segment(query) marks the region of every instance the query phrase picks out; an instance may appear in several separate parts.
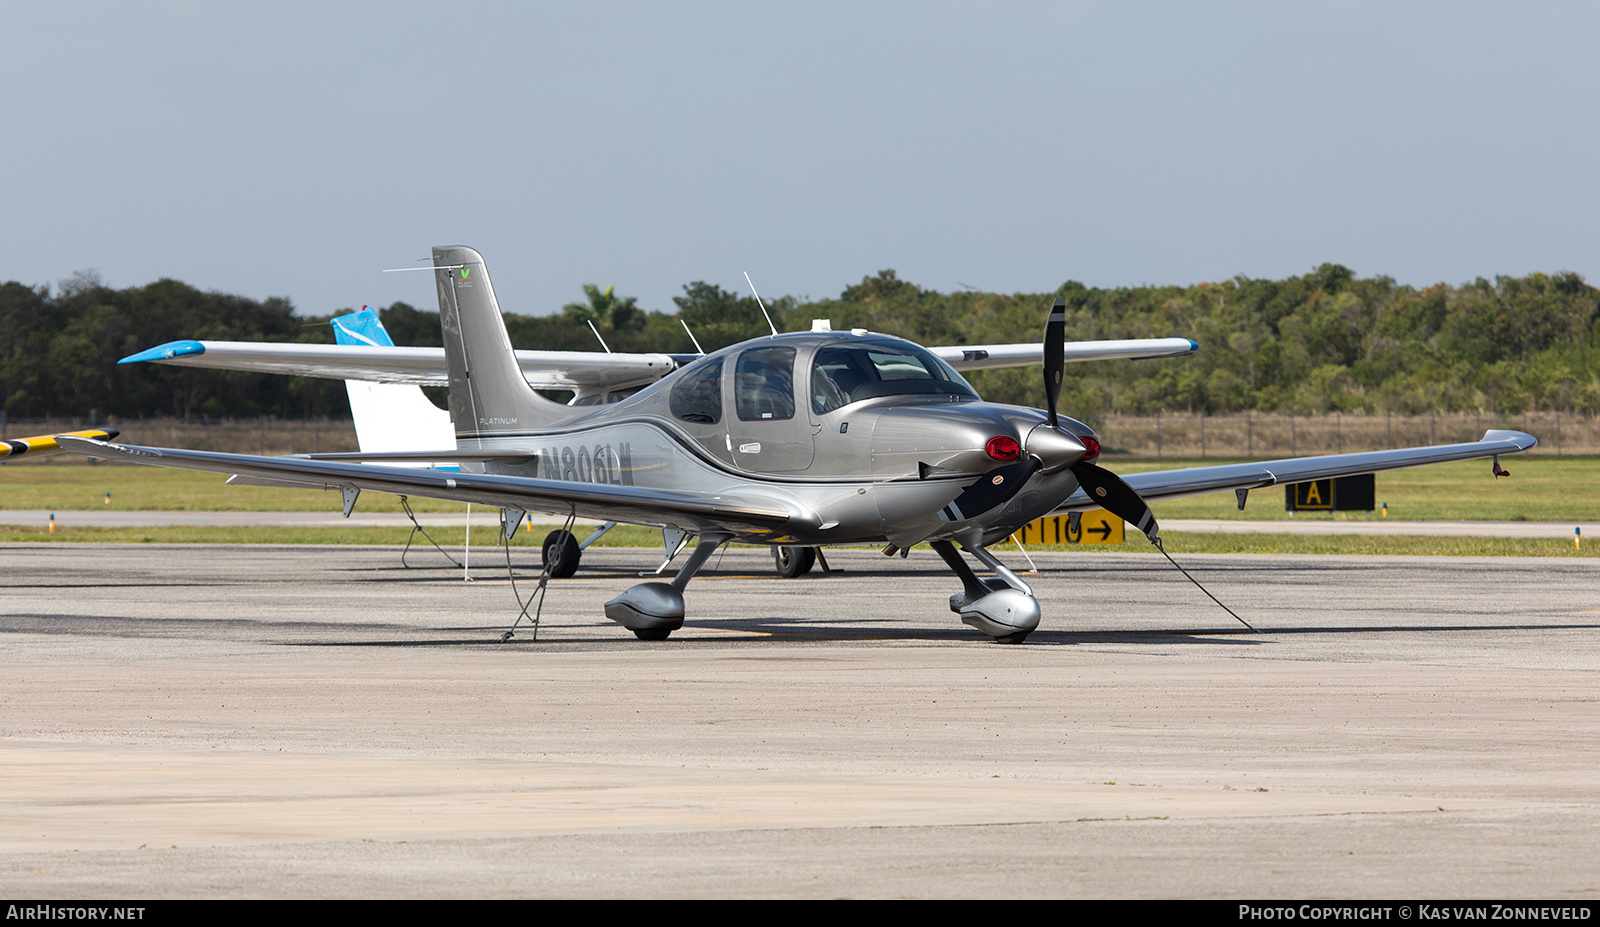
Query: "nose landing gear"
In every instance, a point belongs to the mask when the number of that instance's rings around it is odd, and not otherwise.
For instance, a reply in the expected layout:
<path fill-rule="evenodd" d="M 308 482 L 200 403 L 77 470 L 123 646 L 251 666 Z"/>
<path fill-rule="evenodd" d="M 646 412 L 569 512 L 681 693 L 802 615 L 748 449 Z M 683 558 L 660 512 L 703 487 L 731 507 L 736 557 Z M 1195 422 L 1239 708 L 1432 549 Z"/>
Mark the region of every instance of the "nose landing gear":
<path fill-rule="evenodd" d="M 986 550 L 979 548 L 971 552 L 987 565 L 996 570 L 997 577 L 981 581 L 973 572 L 950 541 L 936 541 L 929 544 L 963 582 L 963 591 L 950 597 L 950 609 L 959 615 L 962 622 L 989 636 L 997 643 L 1010 644 L 1021 643 L 1038 626 L 1041 616 L 1040 607 L 1030 588 Z"/>

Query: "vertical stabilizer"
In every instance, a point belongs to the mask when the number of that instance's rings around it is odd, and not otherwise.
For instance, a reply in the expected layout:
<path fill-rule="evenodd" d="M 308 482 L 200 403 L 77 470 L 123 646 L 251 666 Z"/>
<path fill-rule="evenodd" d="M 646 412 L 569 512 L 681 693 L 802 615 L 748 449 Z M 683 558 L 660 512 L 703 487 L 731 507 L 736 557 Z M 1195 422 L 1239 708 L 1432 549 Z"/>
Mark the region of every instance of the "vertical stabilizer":
<path fill-rule="evenodd" d="M 571 418 L 572 409 L 538 395 L 527 383 L 516 360 L 481 256 L 473 249 L 460 246 L 434 247 L 433 256 L 449 382 L 449 409 L 459 448 L 477 447 L 477 440 L 518 435 Z"/>

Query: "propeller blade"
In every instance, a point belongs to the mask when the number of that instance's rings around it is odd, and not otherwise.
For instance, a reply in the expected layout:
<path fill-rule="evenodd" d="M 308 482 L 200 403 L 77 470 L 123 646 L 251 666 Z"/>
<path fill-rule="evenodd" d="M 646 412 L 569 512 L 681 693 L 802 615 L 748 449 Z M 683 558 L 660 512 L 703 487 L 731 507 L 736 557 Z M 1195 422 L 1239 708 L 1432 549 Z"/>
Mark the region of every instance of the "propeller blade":
<path fill-rule="evenodd" d="M 1045 393 L 1048 425 L 1055 429 L 1058 425 L 1057 405 L 1061 388 L 1064 366 L 1065 298 L 1057 297 L 1050 311 L 1043 341 Z"/>
<path fill-rule="evenodd" d="M 1113 514 L 1134 525 L 1154 543 L 1158 542 L 1159 530 L 1157 522 L 1148 505 L 1135 490 L 1113 473 L 1091 463 L 1081 461 L 1071 467 L 1089 498 Z"/>
<path fill-rule="evenodd" d="M 1008 502 L 1027 482 L 1041 464 L 1037 459 L 1030 456 L 1016 462 L 991 470 L 966 488 L 958 497 L 939 511 L 940 520 L 949 522 L 962 521 L 978 517 L 991 510 Z"/>

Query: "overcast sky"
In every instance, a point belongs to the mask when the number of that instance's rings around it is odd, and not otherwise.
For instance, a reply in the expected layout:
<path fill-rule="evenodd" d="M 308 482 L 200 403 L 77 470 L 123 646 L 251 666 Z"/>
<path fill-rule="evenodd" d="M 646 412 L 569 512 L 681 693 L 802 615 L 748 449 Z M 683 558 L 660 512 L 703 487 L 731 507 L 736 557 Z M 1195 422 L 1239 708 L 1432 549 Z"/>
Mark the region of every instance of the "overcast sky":
<path fill-rule="evenodd" d="M 669 310 L 683 283 L 703 279 L 741 290 L 747 270 L 765 295 L 828 297 L 882 267 L 932 289 L 1046 292 L 1068 279 L 1109 286 L 1293 275 L 1330 261 L 1415 284 L 1568 269 L 1600 281 L 1598 139 L 1600 5 L 1589 3 L 725 3 L 0 3 L 1 278 L 43 285 L 91 268 L 117 288 L 168 277 L 246 297 L 288 296 L 304 314 L 403 300 L 434 309 L 429 275 L 380 273 L 427 258 L 431 244 L 467 244 L 483 252 L 505 310 L 546 314 L 581 296 L 582 283 L 612 284 L 647 308 Z"/>

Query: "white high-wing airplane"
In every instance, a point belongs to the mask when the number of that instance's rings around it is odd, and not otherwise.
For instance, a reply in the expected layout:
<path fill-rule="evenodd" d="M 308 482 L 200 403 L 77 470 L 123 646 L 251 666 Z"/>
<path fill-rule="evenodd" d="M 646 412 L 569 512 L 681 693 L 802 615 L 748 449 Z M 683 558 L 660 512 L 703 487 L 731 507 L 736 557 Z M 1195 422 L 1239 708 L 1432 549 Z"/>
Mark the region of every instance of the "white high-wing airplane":
<path fill-rule="evenodd" d="M 347 514 L 362 489 L 502 506 L 509 536 L 528 510 L 660 527 L 700 538 L 693 553 L 671 582 L 639 583 L 606 603 L 605 614 L 643 639 L 661 640 L 685 621 L 684 588 L 718 546 L 729 541 L 808 547 L 873 543 L 890 555 L 927 542 L 962 581 L 949 606 L 965 622 L 1000 642 L 1019 643 L 1038 625 L 1041 612 L 1030 588 L 987 549 L 1024 524 L 1051 511 L 1105 507 L 1158 541 L 1158 526 L 1144 499 L 1243 489 L 1527 450 L 1537 440 L 1517 431 L 1489 431 L 1477 442 L 1137 474 L 1125 481 L 1095 464 L 1101 446 L 1090 428 L 1056 412 L 1066 356 L 1133 357 L 1192 353 L 1195 343 L 1171 338 L 1166 352 L 1147 342 L 1066 346 L 1064 301 L 1051 308 L 1043 345 L 928 348 L 865 330 L 773 334 L 680 362 L 668 356 L 513 352 L 480 254 L 460 246 L 433 249 L 444 346 L 442 350 L 329 346 L 243 346 L 181 341 L 129 358 L 188 364 L 207 355 L 239 365 L 247 355 L 282 371 L 395 382 L 431 382 L 416 369 L 432 363 L 447 382 L 456 449 L 280 458 L 129 446 L 62 436 L 62 446 L 89 455 L 342 490 Z M 1024 364 L 1043 360 L 1046 411 L 983 402 L 955 368 Z M 606 363 L 625 363 L 642 380 L 661 378 L 620 402 L 589 407 L 562 405 L 537 394 L 532 382 L 596 394 L 622 381 L 595 372 Z M 381 465 L 447 459 L 461 463 L 461 473 Z M 957 546 L 994 572 L 980 580 Z"/>

